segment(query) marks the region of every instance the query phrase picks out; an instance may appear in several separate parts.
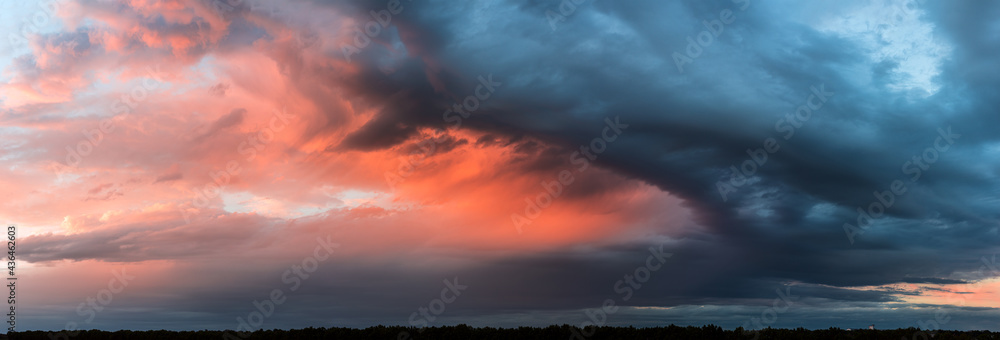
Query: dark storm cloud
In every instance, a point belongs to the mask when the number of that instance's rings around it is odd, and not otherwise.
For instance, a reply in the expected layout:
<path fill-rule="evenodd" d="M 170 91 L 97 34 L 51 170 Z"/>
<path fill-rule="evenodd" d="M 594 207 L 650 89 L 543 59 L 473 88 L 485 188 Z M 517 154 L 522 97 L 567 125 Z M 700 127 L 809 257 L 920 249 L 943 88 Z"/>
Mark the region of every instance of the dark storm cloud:
<path fill-rule="evenodd" d="M 407 4 L 406 13 L 394 19 L 401 40 L 414 56 L 393 74 L 376 71 L 375 58 L 356 59 L 367 70 L 357 81 L 360 94 L 384 105 L 377 117 L 338 147 L 365 150 L 394 146 L 415 133 L 418 126 L 442 128 L 441 113 L 476 86 L 475 77 L 488 73 L 504 83 L 502 90 L 464 121 L 462 127 L 488 132 L 475 143 L 484 146 L 511 136 L 525 136 L 569 149 L 588 143 L 604 118 L 618 116 L 631 127 L 598 161 L 600 165 L 653 184 L 682 198 L 711 238 L 707 243 L 682 241 L 673 267 L 671 278 L 643 291 L 649 304 L 666 306 L 710 302 L 722 304 L 740 299 L 765 298 L 776 285 L 795 282 L 809 286 L 802 294 L 842 301 L 894 301 L 899 292 L 846 290 L 838 287 L 883 285 L 895 283 L 960 284 L 968 281 L 954 278 L 978 268 L 980 256 L 996 251 L 998 195 L 995 142 L 997 79 L 983 75 L 995 73 L 997 4 L 931 5 L 922 19 L 940 25 L 935 33 L 953 48 L 952 57 L 941 61 L 937 93 L 895 91 L 888 87 L 901 64 L 893 60 L 873 60 L 855 40 L 799 23 L 784 4 L 753 3 L 743 12 L 731 1 L 670 3 L 642 2 L 585 2 L 553 33 L 543 15 L 558 2 L 496 3 L 489 14 L 476 13 L 474 6 L 435 2 Z M 483 280 L 493 295 L 525 297 L 491 302 L 480 296 L 481 308 L 581 308 L 589 293 L 595 306 L 627 263 L 621 262 L 544 256 L 486 265 L 468 275 L 503 279 Z M 686 49 L 688 37 L 694 37 L 723 9 L 735 10 L 736 20 L 680 73 L 671 54 Z M 908 190 L 851 245 L 842 224 L 856 224 L 858 207 L 867 207 L 896 180 L 905 180 Z M 751 182 L 722 197 L 716 183 L 729 181 L 730 166 L 738 167 L 771 136 L 780 146 L 754 174 Z M 937 142 L 941 129 L 961 136 L 913 183 L 903 167 Z M 776 128 L 821 91 L 833 94 L 792 132 Z M 445 99 L 432 88 L 431 77 L 445 83 Z M 873 76 L 869 83 L 858 79 L 858 71 Z M 535 144 L 523 143 L 518 150 L 529 152 Z"/>

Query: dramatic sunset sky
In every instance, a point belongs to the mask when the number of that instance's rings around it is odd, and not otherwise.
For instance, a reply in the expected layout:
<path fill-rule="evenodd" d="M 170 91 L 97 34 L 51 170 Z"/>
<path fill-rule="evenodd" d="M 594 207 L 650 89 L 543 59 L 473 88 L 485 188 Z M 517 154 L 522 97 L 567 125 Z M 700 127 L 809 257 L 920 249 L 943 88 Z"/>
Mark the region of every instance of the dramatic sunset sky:
<path fill-rule="evenodd" d="M 592 1 L 441 1 L 65 0 L 42 2 L 2 0 L 0 6 L 0 221 L 18 226 L 18 330 L 101 329 L 235 329 L 277 290 L 284 295 L 259 328 L 469 324 L 474 326 L 581 325 L 608 299 L 621 307 L 606 317 L 605 325 L 719 325 L 723 327 L 908 327 L 999 330 L 1000 310 L 1000 170 L 1000 2 L 891 1 Z"/>

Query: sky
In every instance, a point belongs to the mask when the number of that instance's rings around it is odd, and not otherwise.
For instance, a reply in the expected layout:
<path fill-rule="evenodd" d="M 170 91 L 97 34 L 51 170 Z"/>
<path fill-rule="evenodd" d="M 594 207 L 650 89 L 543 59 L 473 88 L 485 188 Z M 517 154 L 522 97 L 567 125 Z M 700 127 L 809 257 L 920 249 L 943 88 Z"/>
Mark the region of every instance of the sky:
<path fill-rule="evenodd" d="M 0 221 L 16 227 L 17 329 L 192 330 L 407 325 L 542 326 L 551 324 L 633 326 L 718 324 L 723 327 L 896 328 L 999 330 L 1000 171 L 999 97 L 1000 3 L 921 0 L 780 1 L 408 0 L 335 1 L 173 0 L 61 0 L 22 2 L 0 1 Z"/>

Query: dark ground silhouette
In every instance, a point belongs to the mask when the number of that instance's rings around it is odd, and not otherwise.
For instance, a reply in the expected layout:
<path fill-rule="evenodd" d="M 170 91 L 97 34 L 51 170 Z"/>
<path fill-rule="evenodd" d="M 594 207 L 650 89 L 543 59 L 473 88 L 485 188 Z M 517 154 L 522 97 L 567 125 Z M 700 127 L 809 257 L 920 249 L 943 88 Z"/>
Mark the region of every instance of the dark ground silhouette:
<path fill-rule="evenodd" d="M 673 326 L 641 328 L 625 327 L 590 327 L 583 329 L 568 325 L 543 327 L 495 328 L 490 327 L 476 328 L 463 325 L 421 328 L 396 326 L 376 326 L 363 329 L 349 328 L 311 328 L 291 330 L 261 330 L 250 333 L 238 333 L 234 331 L 134 331 L 122 330 L 113 332 L 94 330 L 71 332 L 53 332 L 39 331 L 11 332 L 0 339 L 90 340 L 97 339 L 131 340 L 184 339 L 192 340 L 203 339 L 228 339 L 232 340 L 253 339 L 286 339 L 290 340 L 309 339 L 545 339 L 601 340 L 606 339 L 737 339 L 835 339 L 852 340 L 875 339 L 932 339 L 936 340 L 953 339 L 1000 339 L 1000 332 L 980 331 L 925 331 L 915 328 L 887 330 L 848 330 L 833 328 L 821 330 L 791 329 L 767 329 L 756 331 L 746 331 L 741 328 L 725 330 L 718 326 L 688 327 Z"/>

